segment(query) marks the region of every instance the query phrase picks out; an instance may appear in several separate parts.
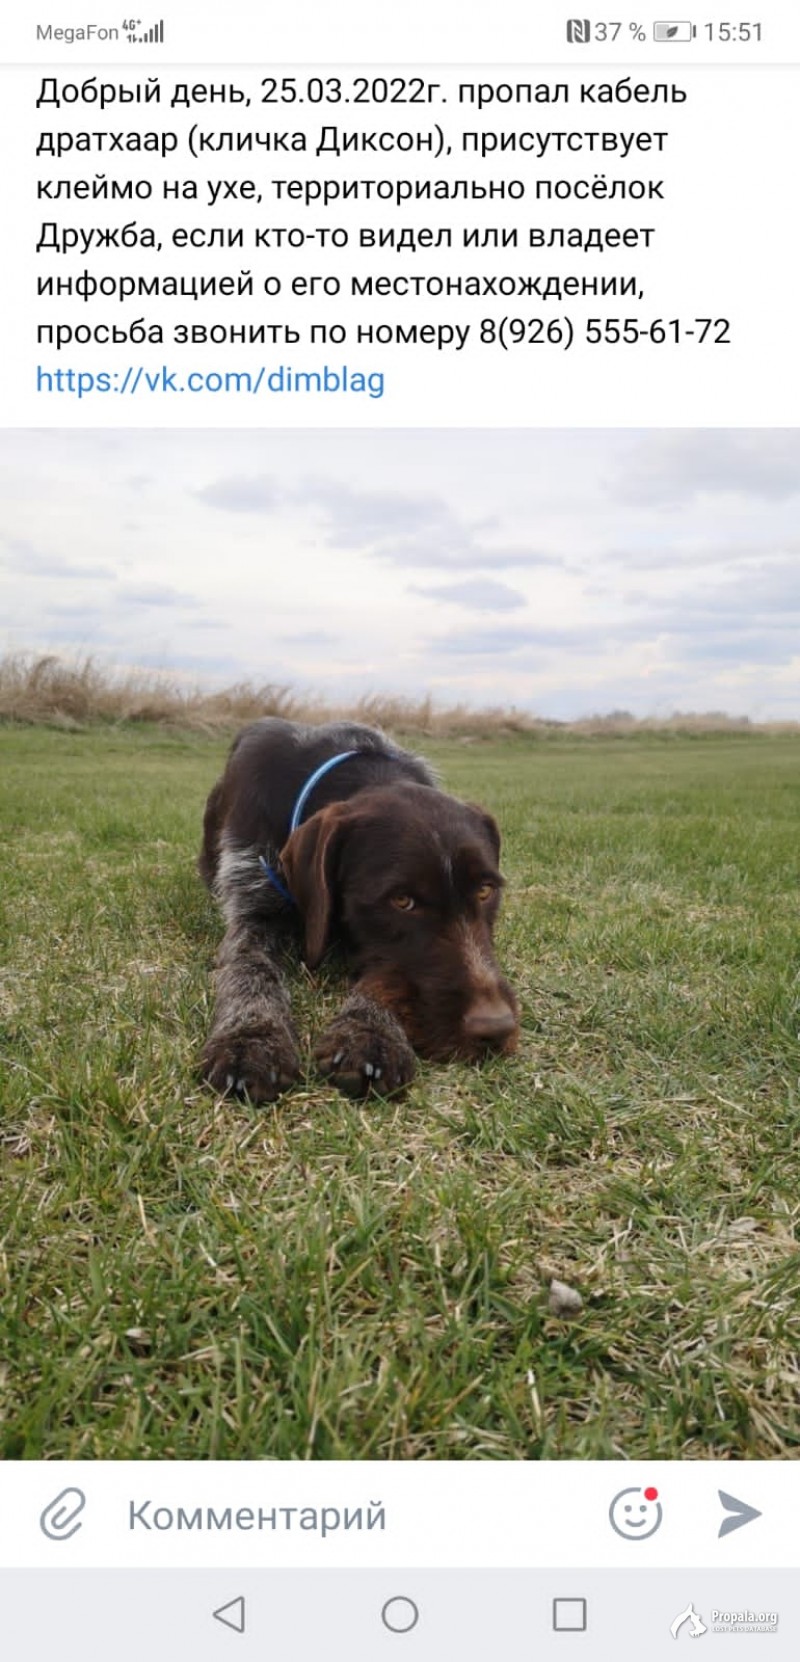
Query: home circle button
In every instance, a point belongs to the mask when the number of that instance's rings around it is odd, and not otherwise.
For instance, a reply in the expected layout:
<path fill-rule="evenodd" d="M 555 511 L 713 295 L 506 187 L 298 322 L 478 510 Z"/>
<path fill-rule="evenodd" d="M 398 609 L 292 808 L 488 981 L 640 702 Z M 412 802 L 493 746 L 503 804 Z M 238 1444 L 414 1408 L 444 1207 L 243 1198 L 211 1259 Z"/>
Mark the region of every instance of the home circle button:
<path fill-rule="evenodd" d="M 381 1617 L 384 1624 L 390 1631 L 397 1633 L 405 1633 L 411 1631 L 417 1624 L 419 1620 L 419 1609 L 412 1599 L 402 1596 L 398 1596 L 390 1599 L 382 1606 Z"/>

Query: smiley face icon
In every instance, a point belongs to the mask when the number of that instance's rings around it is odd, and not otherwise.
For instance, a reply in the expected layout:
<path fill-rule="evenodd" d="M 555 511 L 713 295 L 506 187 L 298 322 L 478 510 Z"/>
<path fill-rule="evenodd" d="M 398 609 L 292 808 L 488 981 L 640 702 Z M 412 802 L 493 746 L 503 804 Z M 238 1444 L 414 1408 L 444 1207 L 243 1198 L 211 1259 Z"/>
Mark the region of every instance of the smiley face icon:
<path fill-rule="evenodd" d="M 660 1528 L 663 1514 L 656 1487 L 649 1486 L 645 1488 L 633 1487 L 623 1489 L 614 1497 L 609 1510 L 610 1523 L 617 1534 L 627 1540 L 642 1540 L 650 1537 Z"/>

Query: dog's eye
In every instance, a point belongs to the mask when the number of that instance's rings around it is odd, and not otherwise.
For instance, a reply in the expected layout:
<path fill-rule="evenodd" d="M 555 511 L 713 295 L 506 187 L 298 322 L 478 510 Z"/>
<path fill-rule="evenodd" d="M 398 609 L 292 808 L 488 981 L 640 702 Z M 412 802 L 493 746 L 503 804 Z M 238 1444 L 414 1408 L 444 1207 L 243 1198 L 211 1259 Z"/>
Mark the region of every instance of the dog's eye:
<path fill-rule="evenodd" d="M 416 902 L 413 897 L 407 894 L 392 896 L 391 903 L 394 908 L 405 912 L 409 912 L 415 908 Z"/>
<path fill-rule="evenodd" d="M 479 886 L 475 892 L 475 898 L 480 903 L 484 903 L 489 900 L 495 891 L 495 884 L 488 882 L 484 882 Z"/>

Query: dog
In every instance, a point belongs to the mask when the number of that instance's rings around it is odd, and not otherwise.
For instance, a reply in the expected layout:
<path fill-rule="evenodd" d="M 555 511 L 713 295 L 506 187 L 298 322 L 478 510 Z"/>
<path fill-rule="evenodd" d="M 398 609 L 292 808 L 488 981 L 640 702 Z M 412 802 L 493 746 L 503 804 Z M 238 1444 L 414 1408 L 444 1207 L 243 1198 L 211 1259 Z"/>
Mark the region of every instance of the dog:
<path fill-rule="evenodd" d="M 276 1099 L 300 1074 L 300 1053 L 281 967 L 282 948 L 293 934 L 303 936 L 305 964 L 315 970 L 333 941 L 343 946 L 352 986 L 341 1008 L 315 1046 L 315 1064 L 323 1076 L 348 1095 L 391 1094 L 407 1086 L 415 1072 L 415 1052 L 429 1060 L 476 1059 L 487 1052 L 511 1053 L 519 1033 L 517 1000 L 494 960 L 493 931 L 504 883 L 498 868 L 501 835 L 491 814 L 442 792 L 427 764 L 372 728 L 350 722 L 308 727 L 270 716 L 251 723 L 234 739 L 225 770 L 208 797 L 198 869 L 220 905 L 226 928 L 216 961 L 214 1021 L 203 1054 L 203 1075 L 213 1089 L 261 1104 Z"/>

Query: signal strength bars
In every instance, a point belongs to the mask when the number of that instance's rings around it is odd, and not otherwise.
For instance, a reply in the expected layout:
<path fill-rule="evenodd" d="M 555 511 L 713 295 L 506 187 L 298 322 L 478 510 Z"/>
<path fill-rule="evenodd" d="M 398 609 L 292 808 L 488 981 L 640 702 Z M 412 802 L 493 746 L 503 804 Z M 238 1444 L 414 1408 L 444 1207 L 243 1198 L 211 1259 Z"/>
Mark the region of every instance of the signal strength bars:
<path fill-rule="evenodd" d="M 127 37 L 129 44 L 164 44 L 164 23 L 161 19 L 140 36 L 132 31 L 141 27 L 140 20 L 128 22 L 127 27 L 129 31 Z"/>

